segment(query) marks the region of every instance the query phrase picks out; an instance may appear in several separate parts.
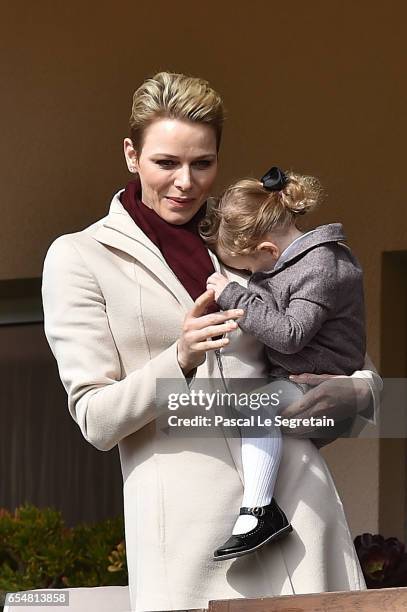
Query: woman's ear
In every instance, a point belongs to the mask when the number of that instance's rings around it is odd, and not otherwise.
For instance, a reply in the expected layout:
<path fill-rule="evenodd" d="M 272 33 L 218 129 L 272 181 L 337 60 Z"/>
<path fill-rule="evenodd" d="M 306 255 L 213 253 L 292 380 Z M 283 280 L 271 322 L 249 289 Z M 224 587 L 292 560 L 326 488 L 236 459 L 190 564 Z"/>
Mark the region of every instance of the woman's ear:
<path fill-rule="evenodd" d="M 130 138 L 124 138 L 124 153 L 128 169 L 132 173 L 138 172 L 138 158 L 137 153 Z"/>
<path fill-rule="evenodd" d="M 276 244 L 272 242 L 268 241 L 264 241 L 258 245 L 256 249 L 259 253 L 260 255 L 262 252 L 267 253 L 273 257 L 273 259 L 277 260 L 279 258 L 280 254 L 280 250 Z"/>

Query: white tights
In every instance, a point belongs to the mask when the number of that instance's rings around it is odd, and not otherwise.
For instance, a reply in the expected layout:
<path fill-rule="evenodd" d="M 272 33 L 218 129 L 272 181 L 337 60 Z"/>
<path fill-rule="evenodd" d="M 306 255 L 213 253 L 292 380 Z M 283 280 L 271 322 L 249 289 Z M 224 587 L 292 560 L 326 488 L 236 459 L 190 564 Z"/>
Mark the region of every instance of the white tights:
<path fill-rule="evenodd" d="M 243 429 L 242 440 L 242 460 L 244 481 L 245 485 L 242 503 L 243 507 L 252 507 L 268 505 L 273 496 L 282 454 L 283 443 L 280 428 L 276 427 L 270 428 L 261 427 L 257 428 L 259 436 L 253 437 L 245 436 Z M 271 392 L 277 388 L 281 391 L 280 400 L 277 412 L 279 412 L 301 397 L 306 389 L 304 384 L 302 389 L 293 383 L 284 379 L 273 382 Z M 244 533 L 256 527 L 257 523 L 257 517 L 250 515 L 239 515 L 232 531 L 233 535 Z M 258 414 L 264 417 L 274 416 L 273 414 L 259 411 Z M 257 434 L 251 430 L 250 434 Z"/>

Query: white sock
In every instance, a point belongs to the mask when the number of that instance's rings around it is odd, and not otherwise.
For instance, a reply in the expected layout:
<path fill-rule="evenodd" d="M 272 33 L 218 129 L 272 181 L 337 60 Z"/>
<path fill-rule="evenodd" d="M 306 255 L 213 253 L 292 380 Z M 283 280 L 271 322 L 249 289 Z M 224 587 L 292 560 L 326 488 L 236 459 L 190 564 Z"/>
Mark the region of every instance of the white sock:
<path fill-rule="evenodd" d="M 271 433 L 258 438 L 242 437 L 242 460 L 244 480 L 244 493 L 241 506 L 252 507 L 268 505 L 272 499 L 282 453 L 282 438 L 279 428 L 275 428 Z M 255 528 L 258 522 L 256 517 L 249 515 L 239 515 L 233 529 L 232 534 L 235 535 L 245 533 Z"/>

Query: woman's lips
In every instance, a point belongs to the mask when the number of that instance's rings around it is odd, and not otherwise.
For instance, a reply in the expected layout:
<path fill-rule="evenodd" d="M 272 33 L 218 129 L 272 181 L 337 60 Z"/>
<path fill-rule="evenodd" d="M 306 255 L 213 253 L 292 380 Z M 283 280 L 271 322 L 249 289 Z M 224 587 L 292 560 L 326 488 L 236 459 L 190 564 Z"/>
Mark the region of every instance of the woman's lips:
<path fill-rule="evenodd" d="M 184 207 L 190 205 L 193 201 L 194 203 L 195 198 L 175 198 L 167 196 L 166 199 L 170 201 L 169 202 L 177 207 Z"/>

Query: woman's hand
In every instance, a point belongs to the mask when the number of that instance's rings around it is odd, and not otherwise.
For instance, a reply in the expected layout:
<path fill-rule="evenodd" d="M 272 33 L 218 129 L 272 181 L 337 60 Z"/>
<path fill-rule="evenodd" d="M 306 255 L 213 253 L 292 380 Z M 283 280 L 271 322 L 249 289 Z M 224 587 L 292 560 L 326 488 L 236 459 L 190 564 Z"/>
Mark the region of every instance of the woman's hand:
<path fill-rule="evenodd" d="M 177 350 L 178 362 L 185 375 L 205 361 L 205 351 L 212 350 L 224 347 L 229 343 L 229 339 L 225 337 L 212 340 L 212 338 L 221 336 L 224 334 L 237 328 L 237 323 L 234 321 L 243 315 L 244 311 L 240 309 L 236 309 L 208 314 L 204 314 L 208 305 L 214 302 L 214 290 L 208 290 L 195 300 L 193 308 L 189 311 L 185 317 L 181 336 L 178 341 Z"/>
<path fill-rule="evenodd" d="M 283 428 L 285 434 L 300 437 L 315 438 L 314 442 L 319 447 L 332 441 L 349 429 L 355 416 L 369 408 L 372 398 L 371 389 L 366 379 L 346 376 L 338 376 L 326 374 L 302 374 L 289 377 L 295 382 L 308 384 L 313 387 L 303 397 L 292 404 L 281 412 L 282 417 L 303 419 L 312 417 L 319 418 L 324 416 L 335 419 L 335 426 L 331 428 L 327 427 L 321 428 L 309 426 L 303 426 L 291 429 Z"/>
<path fill-rule="evenodd" d="M 223 275 L 217 272 L 216 272 L 208 277 L 207 282 L 207 290 L 213 290 L 215 294 L 215 300 L 218 300 L 219 296 L 223 290 L 230 281 Z"/>

